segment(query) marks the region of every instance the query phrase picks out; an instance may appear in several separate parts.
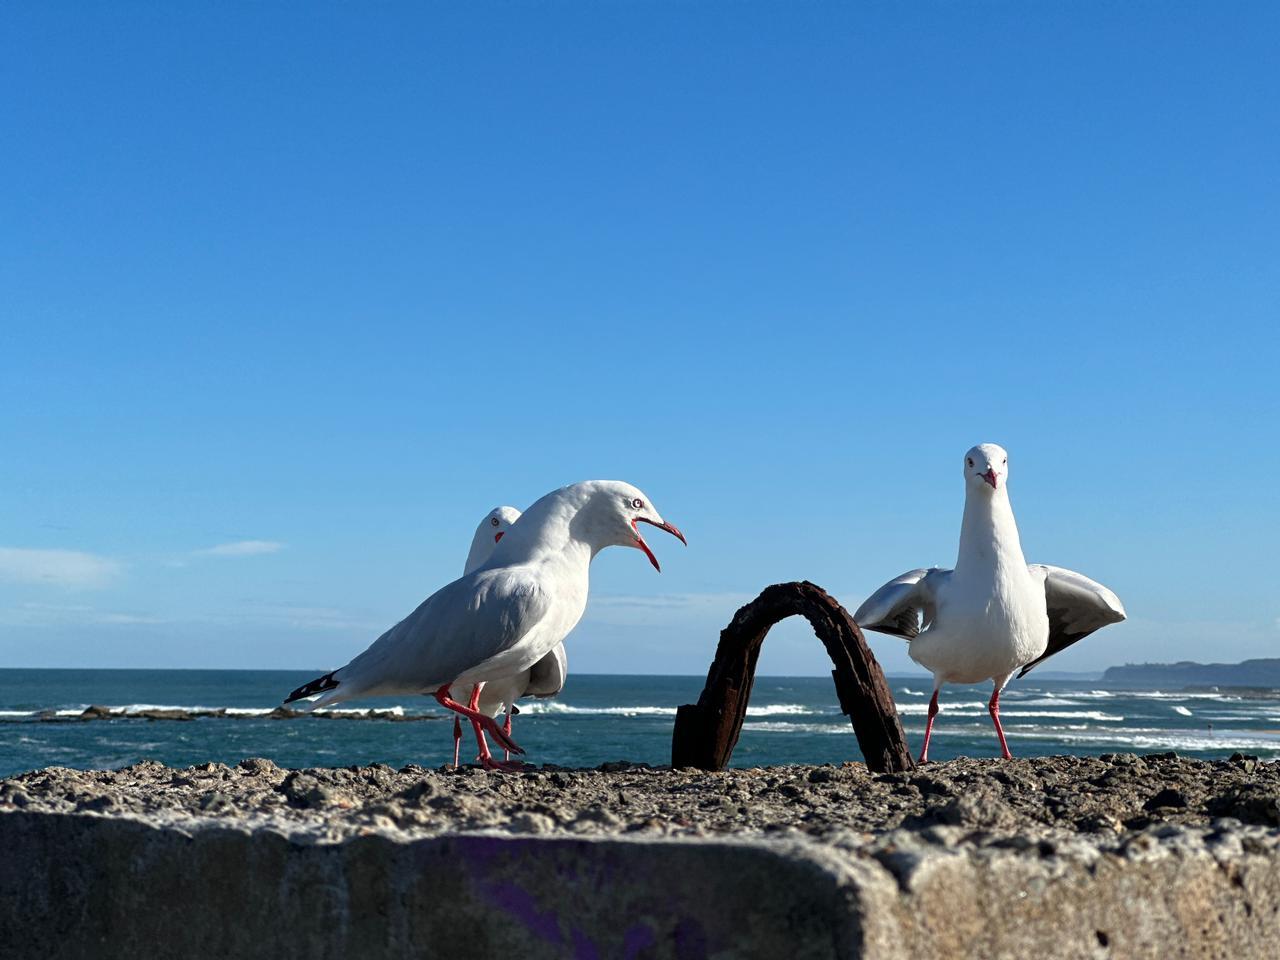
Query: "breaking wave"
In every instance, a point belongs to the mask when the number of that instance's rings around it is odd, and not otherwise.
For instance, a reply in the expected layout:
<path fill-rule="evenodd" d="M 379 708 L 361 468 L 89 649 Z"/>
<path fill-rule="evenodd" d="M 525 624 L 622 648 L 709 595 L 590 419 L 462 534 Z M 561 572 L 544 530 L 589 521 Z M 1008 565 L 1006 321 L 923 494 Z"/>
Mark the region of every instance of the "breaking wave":
<path fill-rule="evenodd" d="M 797 733 L 848 734 L 851 730 L 847 723 L 842 724 L 802 723 L 783 721 L 759 721 L 755 722 L 747 721 L 743 727 L 743 732 Z"/>
<path fill-rule="evenodd" d="M 645 716 L 674 716 L 678 710 L 674 707 L 637 705 L 633 706 L 614 706 L 580 707 L 554 701 L 520 701 L 520 713 L 559 715 Z M 784 703 L 754 706 L 749 705 L 746 712 L 748 717 L 788 715 L 815 715 L 824 712 L 801 704 Z"/>
<path fill-rule="evenodd" d="M 678 710 L 674 707 L 637 705 L 633 706 L 579 707 L 552 701 L 543 701 L 527 702 L 523 701 L 518 705 L 522 714 L 628 716 L 674 716 Z"/>

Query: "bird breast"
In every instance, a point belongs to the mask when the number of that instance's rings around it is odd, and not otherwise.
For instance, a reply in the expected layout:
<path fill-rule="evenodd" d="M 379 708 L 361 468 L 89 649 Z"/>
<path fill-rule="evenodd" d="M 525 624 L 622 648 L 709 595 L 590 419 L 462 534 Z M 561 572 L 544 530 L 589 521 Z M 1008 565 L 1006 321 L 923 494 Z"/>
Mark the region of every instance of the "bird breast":
<path fill-rule="evenodd" d="M 939 593 L 934 624 L 910 643 L 910 657 L 948 683 L 976 683 L 984 680 L 1004 677 L 1042 654 L 1047 647 L 1049 624 L 1042 585 L 1037 584 L 1029 571 L 1022 576 L 998 577 L 983 584 L 954 579 Z"/>

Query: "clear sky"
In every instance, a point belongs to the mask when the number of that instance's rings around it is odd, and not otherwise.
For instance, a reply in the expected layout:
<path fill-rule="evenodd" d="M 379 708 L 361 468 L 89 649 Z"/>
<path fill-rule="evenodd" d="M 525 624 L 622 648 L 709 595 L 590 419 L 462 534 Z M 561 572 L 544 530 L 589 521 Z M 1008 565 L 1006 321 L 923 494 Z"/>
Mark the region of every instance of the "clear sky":
<path fill-rule="evenodd" d="M 620 477 L 641 486 L 691 545 L 655 534 L 660 577 L 637 551 L 609 550 L 596 560 L 589 613 L 568 643 L 572 670 L 702 673 L 733 610 L 771 582 L 810 578 L 850 607 L 903 569 L 954 561 L 966 448 L 990 440 L 1010 449 L 1012 498 L 1029 558 L 1075 568 L 1115 588 L 1131 615 L 1053 661 L 1058 670 L 1088 670 L 1133 660 L 1230 659 L 1279 654 L 1280 408 L 1280 6 L 1261 3 L 821 3 L 4 4 L 0 21 L 0 666 L 335 667 L 460 571 L 474 525 L 495 504 L 525 505 L 567 481 Z M 766 644 L 764 672 L 825 673 L 821 645 L 795 625 Z M 888 670 L 911 667 L 900 640 L 872 637 Z"/>

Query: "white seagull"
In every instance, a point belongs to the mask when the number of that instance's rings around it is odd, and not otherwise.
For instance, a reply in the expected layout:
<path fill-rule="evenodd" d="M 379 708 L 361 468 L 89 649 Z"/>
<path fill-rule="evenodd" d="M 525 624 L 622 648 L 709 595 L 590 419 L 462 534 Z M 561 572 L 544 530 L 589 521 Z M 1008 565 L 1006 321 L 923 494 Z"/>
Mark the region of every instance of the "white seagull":
<path fill-rule="evenodd" d="M 657 570 L 660 565 L 637 528 L 642 521 L 686 540 L 677 528 L 664 520 L 640 489 L 622 481 L 585 481 L 558 489 L 535 502 L 497 544 L 488 563 L 441 588 L 348 664 L 291 692 L 285 703 L 316 696 L 309 709 L 362 696 L 432 694 L 441 705 L 470 720 L 511 754 L 524 752 L 498 725 L 495 719 L 453 699 L 449 690 L 513 676 L 533 667 L 559 645 L 582 617 L 588 597 L 590 562 L 601 549 L 615 545 L 641 548 Z"/>
<path fill-rule="evenodd" d="M 989 708 L 1004 758 L 1011 758 L 999 717 L 999 693 L 1017 669 L 1020 677 L 1035 665 L 1100 628 L 1126 619 L 1124 608 L 1113 591 L 1080 574 L 1062 568 L 1025 562 L 1007 490 L 1008 456 L 1001 446 L 984 442 L 965 454 L 966 499 L 955 570 L 936 568 L 911 570 L 880 588 L 858 608 L 853 617 L 860 627 L 907 638 L 911 658 L 934 673 L 934 683 L 920 760 L 926 761 L 933 722 L 938 710 L 938 692 L 944 683 L 972 684 L 989 679 L 994 683 Z"/>
<path fill-rule="evenodd" d="M 509 738 L 511 733 L 513 712 L 518 712 L 514 701 L 527 696 L 546 698 L 557 696 L 563 688 L 567 674 L 567 656 L 564 645 L 560 643 L 532 667 L 512 676 L 474 685 L 470 690 L 456 689 L 456 698 L 470 707 L 495 718 L 505 711 L 504 732 Z M 510 506 L 500 506 L 489 512 L 476 529 L 464 569 L 464 575 L 471 573 L 486 563 L 505 534 L 521 515 L 519 510 Z M 454 767 L 459 766 L 462 731 L 460 719 L 455 715 L 453 728 L 454 744 Z M 492 766 L 492 758 L 485 744 L 478 758 L 485 767 Z M 476 733 L 479 742 L 484 743 L 483 733 L 477 728 Z M 511 759 L 508 751 L 505 759 Z"/>

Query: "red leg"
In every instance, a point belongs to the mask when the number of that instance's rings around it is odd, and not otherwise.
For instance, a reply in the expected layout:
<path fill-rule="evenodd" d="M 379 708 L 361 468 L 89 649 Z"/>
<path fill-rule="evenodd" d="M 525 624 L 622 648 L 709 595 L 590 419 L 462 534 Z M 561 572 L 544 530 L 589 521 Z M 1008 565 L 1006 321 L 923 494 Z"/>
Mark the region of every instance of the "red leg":
<path fill-rule="evenodd" d="M 479 751 L 476 759 L 484 763 L 484 758 L 491 756 L 487 742 L 484 736 L 484 732 L 480 724 L 473 720 L 471 724 L 478 743 Z M 468 706 L 473 711 L 477 711 L 483 684 L 478 683 L 473 686 Z"/>
<path fill-rule="evenodd" d="M 493 718 L 480 713 L 476 710 L 458 703 L 449 696 L 450 685 L 447 684 L 434 692 L 434 697 L 440 705 L 451 711 L 477 723 L 484 731 L 488 733 L 505 749 L 517 754 L 521 754 L 525 751 L 504 733 Z"/>
<path fill-rule="evenodd" d="M 939 711 L 938 701 L 939 689 L 935 688 L 929 706 L 923 744 L 919 760 L 922 764 L 927 762 L 927 758 L 933 723 L 936 716 Z"/>
<path fill-rule="evenodd" d="M 477 759 L 486 770 L 510 770 L 521 769 L 524 765 L 519 761 L 511 761 L 509 750 L 504 749 L 504 760 L 500 762 L 495 759 L 491 753 L 483 731 L 478 723 L 472 720 L 472 725 L 476 735 L 479 746 L 479 752 Z M 477 684 L 474 690 L 470 704 L 471 709 L 477 709 L 480 695 L 481 684 Z M 509 739 L 510 733 L 510 717 L 509 714 L 502 730 Z"/>
<path fill-rule="evenodd" d="M 1009 750 L 999 717 L 999 700 L 1000 690 L 997 685 L 989 702 L 989 711 L 993 720 L 1002 751 L 1002 755 L 1004 759 L 1012 759 L 1012 755 Z"/>
<path fill-rule="evenodd" d="M 455 715 L 454 722 L 454 741 L 455 745 L 454 754 L 454 764 L 455 768 L 460 767 L 460 745 L 462 734 L 461 722 L 459 717 Z M 477 709 L 480 692 L 480 685 L 473 685 L 472 693 L 469 702 L 469 708 L 473 710 Z M 477 726 L 477 738 L 482 737 Z"/>
<path fill-rule="evenodd" d="M 485 740 L 478 724 L 473 721 L 473 727 L 476 731 L 477 737 L 480 744 L 480 752 L 477 759 L 485 770 L 520 770 L 526 766 L 519 760 L 511 761 L 508 754 L 507 760 L 500 761 L 493 757 Z"/>

